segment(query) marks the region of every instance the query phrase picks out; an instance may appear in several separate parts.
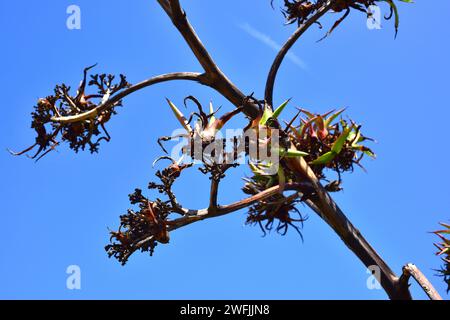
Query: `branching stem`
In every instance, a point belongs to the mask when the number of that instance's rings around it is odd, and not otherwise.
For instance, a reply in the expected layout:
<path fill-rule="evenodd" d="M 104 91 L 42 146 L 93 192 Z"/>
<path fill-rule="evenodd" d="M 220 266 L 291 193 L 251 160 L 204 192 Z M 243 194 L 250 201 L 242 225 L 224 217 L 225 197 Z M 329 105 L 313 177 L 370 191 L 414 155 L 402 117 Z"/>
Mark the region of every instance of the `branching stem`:
<path fill-rule="evenodd" d="M 119 92 L 115 95 L 103 103 L 92 109 L 88 111 L 74 116 L 60 117 L 56 117 L 52 118 L 52 121 L 62 123 L 72 123 L 86 120 L 95 118 L 98 115 L 103 111 L 113 106 L 125 97 L 137 91 L 155 84 L 176 80 L 185 80 L 196 81 L 204 84 L 204 75 L 200 73 L 188 72 L 177 72 L 175 73 L 170 73 L 157 76 L 151 78 L 136 84 L 130 87 Z"/>
<path fill-rule="evenodd" d="M 339 236 L 345 244 L 367 267 L 378 266 L 381 271 L 381 284 L 391 299 L 412 299 L 408 287 L 408 280 L 411 275 L 418 281 L 431 298 L 440 297 L 419 270 L 411 265 L 405 266 L 403 276 L 399 279 L 395 274 L 361 234 L 352 224 L 323 187 L 305 160 L 301 157 L 288 160 L 288 166 L 296 175 L 297 182 L 285 184 L 284 190 L 296 190 L 301 197 L 303 188 L 307 188 L 309 195 L 313 189 L 314 197 L 306 200 L 307 205 L 320 216 Z M 112 107 L 128 95 L 143 88 L 159 83 L 175 80 L 186 80 L 199 82 L 216 90 L 237 107 L 242 107 L 243 112 L 252 119 L 256 118 L 259 114 L 259 107 L 244 95 L 225 75 L 216 64 L 190 24 L 178 0 L 157 0 L 187 43 L 204 70 L 204 73 L 181 72 L 161 75 L 144 81 L 121 91 L 106 101 L 90 111 L 74 116 L 52 118 L 53 121 L 63 124 L 93 119 L 103 111 Z M 218 181 L 213 181 L 211 187 L 209 208 L 198 210 L 180 209 L 182 217 L 167 222 L 168 230 L 172 231 L 198 221 L 216 217 L 235 212 L 283 191 L 280 186 L 275 186 L 246 199 L 224 206 L 217 205 Z M 267 80 L 265 90 L 265 101 L 272 107 L 275 80 L 280 67 L 287 53 L 308 28 L 318 21 L 324 14 L 330 10 L 335 0 L 328 0 L 304 23 L 290 37 L 277 55 L 271 67 Z M 152 236 L 141 240 L 133 246 L 133 252 L 152 240 Z"/>

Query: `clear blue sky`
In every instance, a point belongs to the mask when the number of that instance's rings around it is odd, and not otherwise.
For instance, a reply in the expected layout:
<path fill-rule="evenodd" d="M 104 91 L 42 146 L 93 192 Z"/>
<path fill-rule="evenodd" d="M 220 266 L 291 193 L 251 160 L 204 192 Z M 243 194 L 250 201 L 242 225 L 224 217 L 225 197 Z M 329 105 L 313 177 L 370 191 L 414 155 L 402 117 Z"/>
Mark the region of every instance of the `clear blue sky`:
<path fill-rule="evenodd" d="M 103 247 L 108 241 L 108 227 L 116 228 L 121 214 L 129 207 L 127 195 L 136 187 L 144 188 L 155 173 L 150 164 L 161 154 L 155 138 L 169 133 L 178 126 L 164 100 L 166 96 L 181 104 L 182 97 L 193 94 L 206 103 L 211 99 L 225 110 L 231 110 L 232 105 L 210 90 L 192 83 L 173 83 L 149 88 L 126 99 L 125 106 L 110 123 L 111 143 L 102 145 L 100 155 L 74 154 L 63 147 L 36 163 L 24 157 L 14 158 L 5 151 L 0 152 L 2 244 L 0 248 L 0 298 L 60 298 L 64 299 L 95 298 L 227 298 L 308 299 L 321 298 L 386 299 L 383 290 L 367 290 L 365 268 L 323 221 L 305 208 L 299 208 L 310 216 L 304 227 L 304 244 L 294 232 L 283 238 L 274 233 L 263 238 L 258 227 L 244 226 L 245 211 L 187 227 L 173 233 L 170 245 L 158 247 L 154 257 L 136 253 L 125 267 L 107 257 Z M 450 218 L 449 170 L 446 163 L 450 156 L 448 139 L 450 52 L 448 23 L 450 4 L 447 0 L 418 1 L 413 5 L 399 4 L 401 23 L 398 38 L 394 41 L 393 21 L 383 22 L 383 30 L 367 30 L 364 16 L 355 12 L 325 41 L 315 43 L 326 31 L 313 27 L 294 48 L 292 57 L 282 66 L 276 86 L 275 102 L 293 97 L 293 105 L 319 112 L 348 105 L 347 114 L 363 125 L 364 132 L 379 142 L 372 147 L 378 154 L 377 161 L 366 161 L 367 174 L 358 169 L 344 178 L 344 191 L 335 197 L 348 216 L 398 274 L 405 263 L 415 262 L 445 295 L 445 286 L 432 269 L 440 267 L 440 260 L 434 256 L 434 236 L 428 233 Z M 2 124 L 0 128 L 0 147 L 20 149 L 33 141 L 34 133 L 29 127 L 32 107 L 38 98 L 50 94 L 55 84 L 63 82 L 77 87 L 83 67 L 99 62 L 96 72 L 123 73 L 134 83 L 161 73 L 176 71 L 202 71 L 189 50 L 155 1 L 75 1 L 81 8 L 82 30 L 67 30 L 66 9 L 73 1 L 38 1 L 1 1 L 0 6 L 0 90 L 2 98 Z M 273 47 L 284 42 L 294 27 L 285 27 L 280 13 L 271 9 L 268 1 L 185 1 L 183 5 L 199 34 L 220 66 L 243 91 L 262 96 L 266 75 L 275 54 Z M 208 180 L 195 170 L 179 182 L 176 189 L 185 207 L 202 208 L 207 202 Z M 224 204 L 242 198 L 240 178 L 246 169 L 240 168 L 223 182 L 220 202 Z M 66 266 L 80 265 L 82 273 L 82 290 L 66 290 Z M 324 25 L 328 28 L 339 15 L 328 15 Z M 414 284 L 415 297 L 424 297 Z"/>

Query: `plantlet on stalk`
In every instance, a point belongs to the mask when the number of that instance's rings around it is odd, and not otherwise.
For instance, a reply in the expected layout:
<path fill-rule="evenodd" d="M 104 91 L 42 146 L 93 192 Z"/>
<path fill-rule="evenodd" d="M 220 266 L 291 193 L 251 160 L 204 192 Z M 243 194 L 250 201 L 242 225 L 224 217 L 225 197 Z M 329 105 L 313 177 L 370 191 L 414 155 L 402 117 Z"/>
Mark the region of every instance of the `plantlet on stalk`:
<path fill-rule="evenodd" d="M 178 121 L 186 131 L 186 133 L 175 136 L 166 136 L 158 138 L 158 142 L 164 152 L 168 153 L 161 142 L 165 141 L 169 141 L 175 138 L 187 138 L 189 144 L 193 141 L 200 141 L 202 146 L 202 150 L 215 141 L 217 132 L 222 129 L 224 125 L 242 110 L 238 108 L 230 112 L 226 113 L 219 118 L 214 117 L 217 112 L 213 110 L 212 101 L 210 104 L 210 114 L 205 113 L 201 104 L 194 96 L 189 96 L 184 100 L 185 106 L 187 101 L 193 101 L 198 108 L 198 112 L 193 112 L 187 120 L 183 114 L 176 106 L 173 102 L 168 99 L 166 99 L 171 109 Z M 197 119 L 192 129 L 191 122 L 196 115 Z"/>
<path fill-rule="evenodd" d="M 340 190 L 341 173 L 348 171 L 352 171 L 354 164 L 361 166 L 360 162 L 365 154 L 375 158 L 375 154 L 367 147 L 361 144 L 367 140 L 372 140 L 361 135 L 360 126 L 356 125 L 352 120 L 349 125 L 344 119 L 337 121 L 338 117 L 341 116 L 345 109 L 330 111 L 324 114 L 314 114 L 304 109 L 299 109 L 300 113 L 306 115 L 306 118 L 301 118 L 298 127 L 291 121 L 287 127 L 290 138 L 292 142 L 298 150 L 307 153 L 304 158 L 311 166 L 317 176 L 321 179 L 327 180 L 323 169 L 331 169 L 336 172 L 338 176 L 338 180 L 332 182 L 325 187 L 331 191 Z"/>

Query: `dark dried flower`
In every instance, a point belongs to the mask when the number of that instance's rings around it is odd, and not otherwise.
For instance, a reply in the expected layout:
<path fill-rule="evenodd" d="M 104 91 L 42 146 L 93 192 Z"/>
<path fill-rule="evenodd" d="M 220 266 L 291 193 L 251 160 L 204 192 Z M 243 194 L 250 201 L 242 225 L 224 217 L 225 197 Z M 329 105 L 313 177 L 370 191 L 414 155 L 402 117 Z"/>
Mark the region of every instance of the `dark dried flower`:
<path fill-rule="evenodd" d="M 156 175 L 162 183 L 157 183 L 153 182 L 149 183 L 148 188 L 157 190 L 158 192 L 167 196 L 168 200 L 164 201 L 158 198 L 153 202 L 144 196 L 141 189 L 136 189 L 133 193 L 129 195 L 129 200 L 132 205 L 138 205 L 139 210 L 135 211 L 130 209 L 127 214 L 121 216 L 119 230 L 110 232 L 111 236 L 110 240 L 111 244 L 107 245 L 105 249 L 110 257 L 114 257 L 124 265 L 135 251 L 148 252 L 152 255 L 157 243 L 167 244 L 170 240 L 168 227 L 170 226 L 169 215 L 173 213 L 181 214 L 185 214 L 177 200 L 172 190 L 173 183 L 180 175 L 183 170 L 192 166 L 192 164 L 179 164 L 169 157 L 161 157 L 155 161 L 155 163 L 162 159 L 167 159 L 171 160 L 171 164 L 161 171 L 157 170 Z"/>
<path fill-rule="evenodd" d="M 297 195 L 290 197 L 286 197 L 280 193 L 255 204 L 249 208 L 246 224 L 254 225 L 258 224 L 265 235 L 272 230 L 276 224 L 275 231 L 281 235 L 286 235 L 289 227 L 292 227 L 300 236 L 303 241 L 303 236 L 300 230 L 303 226 L 303 223 L 307 218 L 303 216 L 296 206 L 300 201 Z"/>
<path fill-rule="evenodd" d="M 307 0 L 296 0 L 292 1 L 284 0 L 284 9 L 281 10 L 286 19 L 286 24 L 291 24 L 295 22 L 300 25 L 306 21 L 313 12 L 317 9 L 321 2 L 313 3 Z"/>
<path fill-rule="evenodd" d="M 192 112 L 188 120 L 179 109 L 169 99 L 167 101 L 171 109 L 179 122 L 186 131 L 186 133 L 175 136 L 164 136 L 159 138 L 158 142 L 163 151 L 167 154 L 167 151 L 162 144 L 162 142 L 169 141 L 175 138 L 183 138 L 187 139 L 186 145 L 183 149 L 183 153 L 191 157 L 196 160 L 204 161 L 207 158 L 216 158 L 215 150 L 211 150 L 211 153 L 208 155 L 203 152 L 211 145 L 216 142 L 220 142 L 220 145 L 223 145 L 223 140 L 216 140 L 216 136 L 219 130 L 221 130 L 225 124 L 241 111 L 240 107 L 230 112 L 226 113 L 219 118 L 214 117 L 220 108 L 214 111 L 212 103 L 210 103 L 209 114 L 206 114 L 203 107 L 197 99 L 192 96 L 187 96 L 184 101 L 185 107 L 188 100 L 191 101 L 196 105 L 198 112 Z M 194 116 L 198 118 L 193 127 L 191 126 L 191 122 L 194 118 Z M 201 147 L 196 150 L 198 144 Z"/>
<path fill-rule="evenodd" d="M 70 94 L 70 87 L 64 84 L 57 85 L 54 90 L 54 94 L 45 98 L 39 99 L 32 113 L 32 121 L 31 126 L 36 132 L 37 136 L 33 145 L 20 152 L 10 152 L 15 155 L 21 155 L 27 153 L 38 146 L 37 152 L 31 158 L 38 160 L 57 147 L 61 142 L 68 142 L 70 148 L 76 152 L 80 150 L 85 150 L 87 146 L 91 153 L 98 152 L 99 145 L 101 140 L 110 141 L 110 136 L 105 125 L 116 112 L 115 108 L 122 105 L 120 100 L 107 109 L 87 117 L 83 117 L 77 121 L 67 120 L 74 117 L 80 116 L 94 109 L 106 101 L 113 95 L 119 91 L 129 87 L 130 85 L 126 80 L 125 76 L 121 75 L 118 83 L 113 83 L 114 75 L 93 75 L 91 80 L 88 85 L 96 88 L 96 93 L 88 95 L 85 93 L 87 81 L 87 73 L 93 66 L 84 69 L 84 76 L 78 88 L 77 92 L 74 96 Z"/>
<path fill-rule="evenodd" d="M 395 33 L 397 36 L 399 21 L 398 10 L 394 0 L 334 0 L 331 4 L 331 9 L 335 12 L 341 12 L 345 11 L 343 16 L 336 21 L 332 27 L 322 39 L 329 35 L 347 18 L 350 13 L 351 9 L 353 9 L 364 13 L 369 19 L 373 16 L 370 7 L 385 2 L 390 6 L 390 14 L 384 18 L 388 20 L 395 16 Z M 303 24 L 322 7 L 328 2 L 325 0 L 315 0 L 314 2 L 306 0 L 284 0 L 284 7 L 281 11 L 286 19 L 286 24 L 291 24 L 295 22 L 299 25 Z M 402 2 L 412 3 L 412 0 L 398 0 Z M 273 6 L 273 0 L 271 0 L 272 8 Z"/>
<path fill-rule="evenodd" d="M 131 254 L 138 250 L 142 252 L 149 252 L 152 256 L 157 243 L 169 243 L 169 233 L 167 229 L 166 219 L 171 212 L 171 206 L 161 200 L 151 201 L 142 196 L 142 190 L 136 189 L 134 193 L 130 195 L 130 204 L 139 204 L 139 211 L 136 212 L 130 209 L 127 214 L 120 216 L 120 226 L 117 232 L 111 230 L 111 243 L 105 247 L 109 257 L 114 257 L 124 265 L 128 260 Z"/>
<path fill-rule="evenodd" d="M 296 207 L 300 202 L 310 195 L 305 194 L 304 198 L 300 199 L 297 194 L 286 196 L 281 193 L 279 193 L 256 203 L 249 208 L 246 224 L 254 225 L 258 224 L 265 235 L 273 229 L 276 222 L 275 230 L 282 235 L 286 235 L 289 226 L 295 229 L 303 239 L 300 229 L 303 227 L 303 223 L 306 219 Z M 272 186 L 280 183 L 278 176 L 273 176 L 255 175 L 250 179 L 246 179 L 246 183 L 243 188 L 243 192 L 249 195 L 255 195 L 263 191 Z"/>

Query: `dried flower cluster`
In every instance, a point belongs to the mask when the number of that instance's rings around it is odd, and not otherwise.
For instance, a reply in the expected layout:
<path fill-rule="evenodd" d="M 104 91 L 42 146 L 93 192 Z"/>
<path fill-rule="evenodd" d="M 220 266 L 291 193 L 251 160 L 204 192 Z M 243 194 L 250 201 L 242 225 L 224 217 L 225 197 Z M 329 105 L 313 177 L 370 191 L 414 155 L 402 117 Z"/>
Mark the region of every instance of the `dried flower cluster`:
<path fill-rule="evenodd" d="M 369 18 L 371 18 L 373 13 L 370 9 L 371 6 L 378 5 L 385 1 L 389 6 L 390 10 L 390 14 L 384 18 L 389 21 L 394 15 L 395 19 L 395 33 L 397 34 L 399 22 L 398 10 L 394 0 L 336 0 L 331 2 L 331 9 L 335 12 L 344 12 L 344 15 L 336 21 L 332 27 L 327 33 L 325 37 L 332 33 L 340 24 L 343 21 L 348 17 L 352 9 L 362 12 Z M 281 9 L 282 13 L 286 19 L 287 24 L 297 23 L 299 25 L 303 24 L 316 13 L 321 8 L 327 3 L 327 0 L 317 0 L 313 1 L 305 0 L 284 0 L 284 8 Z M 412 0 L 398 0 L 402 2 L 412 3 Z M 270 2 L 273 8 L 273 0 Z M 321 26 L 319 22 L 317 23 Z"/>
<path fill-rule="evenodd" d="M 318 178 L 324 181 L 328 181 L 325 171 L 327 169 L 334 171 L 337 175 L 338 180 L 330 182 L 326 187 L 328 191 L 340 191 L 341 173 L 353 171 L 355 165 L 362 167 L 361 160 L 366 155 L 375 158 L 373 151 L 362 143 L 373 140 L 362 135 L 361 126 L 357 125 L 351 120 L 338 119 L 345 109 L 337 111 L 333 110 L 324 114 L 314 114 L 304 109 L 299 109 L 298 113 L 286 124 L 286 128 L 280 131 L 280 155 L 280 159 L 303 157 L 308 163 Z M 267 130 L 280 129 L 279 116 L 289 101 L 288 100 L 274 111 L 267 107 L 251 126 L 260 128 L 264 126 Z M 271 178 L 280 180 L 282 184 L 297 180 L 285 162 L 281 161 L 277 176 Z M 264 175 L 265 167 L 269 164 L 257 164 L 252 166 L 253 173 L 258 176 Z"/>
<path fill-rule="evenodd" d="M 192 112 L 188 120 L 171 100 L 167 100 L 171 109 L 179 122 L 186 132 L 186 133 L 178 135 L 174 137 L 170 136 L 159 137 L 158 142 L 164 152 L 168 153 L 161 142 L 169 141 L 175 138 L 184 138 L 187 140 L 186 145 L 183 149 L 183 153 L 193 159 L 214 164 L 219 157 L 225 154 L 215 154 L 214 148 L 212 148 L 211 153 L 206 157 L 203 151 L 208 149 L 208 147 L 215 144 L 216 140 L 216 135 L 223 126 L 236 115 L 242 111 L 239 108 L 224 114 L 220 118 L 216 118 L 215 115 L 220 108 L 215 111 L 211 102 L 209 114 L 206 114 L 202 105 L 194 96 L 188 96 L 184 101 L 185 107 L 187 101 L 193 101 L 197 107 L 199 112 Z M 194 116 L 197 118 L 192 128 L 191 123 L 194 120 Z M 219 142 L 223 145 L 227 143 L 221 139 Z M 202 152 L 195 152 L 196 148 L 195 144 L 199 144 L 197 150 Z"/>
<path fill-rule="evenodd" d="M 344 110 L 336 111 L 338 112 L 331 111 L 325 114 L 320 115 L 311 113 L 305 110 L 299 111 L 307 116 L 301 119 L 299 127 L 289 126 L 289 131 L 293 144 L 300 150 L 304 151 L 308 154 L 305 158 L 317 176 L 321 179 L 327 179 L 323 169 L 331 169 L 337 173 L 339 181 L 341 180 L 341 173 L 353 170 L 355 164 L 362 167 L 360 163 L 365 154 L 373 158 L 376 156 L 367 146 L 362 145 L 363 142 L 371 139 L 362 135 L 361 130 L 361 126 L 356 125 L 353 121 L 346 121 L 342 119 L 336 121 L 338 117 Z"/>
<path fill-rule="evenodd" d="M 110 141 L 110 136 L 106 129 L 105 125 L 116 112 L 115 108 L 122 105 L 120 100 L 110 107 L 81 121 L 67 122 L 63 122 L 55 121 L 55 119 L 63 117 L 69 117 L 81 115 L 95 109 L 101 103 L 105 102 L 113 95 L 119 91 L 129 87 L 130 85 L 126 80 L 125 76 L 121 75 L 118 82 L 114 83 L 115 75 L 98 74 L 90 76 L 91 80 L 87 84 L 87 73 L 93 66 L 84 69 L 84 76 L 82 80 L 75 96 L 71 95 L 69 86 L 62 84 L 55 87 L 54 94 L 40 99 L 32 112 L 32 121 L 31 126 L 36 132 L 37 136 L 33 145 L 20 152 L 11 152 L 12 154 L 17 155 L 25 154 L 37 147 L 38 149 L 31 158 L 38 160 L 57 147 L 62 142 L 67 142 L 70 148 L 76 152 L 83 150 L 88 146 L 91 153 L 98 152 L 99 145 L 101 140 Z M 96 88 L 96 93 L 90 94 L 86 94 L 86 85 Z"/>
<path fill-rule="evenodd" d="M 144 197 L 140 189 L 136 189 L 134 193 L 129 196 L 131 204 L 138 204 L 139 211 L 129 210 L 127 214 L 120 216 L 120 226 L 118 232 L 110 231 L 111 236 L 110 240 L 112 243 L 106 246 L 105 249 L 110 257 L 114 257 L 124 265 L 127 261 L 130 255 L 135 251 L 139 249 L 143 252 L 148 252 L 152 255 L 157 243 L 168 243 L 169 239 L 169 235 L 166 224 L 166 220 L 172 209 L 168 203 L 161 200 L 151 201 Z M 149 237 L 153 237 L 149 241 L 145 241 L 141 244 L 139 243 Z"/>
<path fill-rule="evenodd" d="M 170 214 L 175 213 L 182 215 L 185 213 L 178 202 L 172 190 L 173 183 L 180 176 L 182 171 L 192 166 L 192 164 L 184 164 L 180 165 L 168 157 L 161 157 L 158 161 L 164 158 L 172 161 L 171 164 L 161 171 L 158 170 L 155 175 L 159 178 L 161 183 L 149 182 L 148 189 L 157 191 L 166 196 L 168 200 L 163 200 L 159 198 L 152 202 L 148 198 L 144 197 L 141 189 L 135 189 L 135 192 L 129 195 L 131 205 L 138 205 L 139 211 L 129 209 L 127 214 L 120 216 L 120 226 L 117 232 L 111 230 L 111 244 L 107 245 L 105 249 L 110 257 L 114 256 L 120 263 L 125 264 L 131 254 L 137 250 L 144 252 L 148 251 L 152 255 L 157 243 L 169 243 L 169 234 L 168 227 L 171 223 L 168 219 Z"/>
<path fill-rule="evenodd" d="M 276 129 L 280 131 L 280 144 L 279 155 L 280 159 L 277 170 L 268 170 L 275 164 L 265 162 L 249 164 L 253 174 L 252 178 L 247 179 L 242 191 L 251 195 L 257 194 L 275 185 L 280 185 L 284 191 L 284 184 L 299 182 L 299 177 L 290 169 L 289 162 L 292 158 L 303 157 L 309 164 L 318 178 L 327 181 L 325 170 L 329 169 L 337 173 L 338 179 L 328 183 L 325 187 L 329 192 L 336 192 L 341 190 L 341 173 L 348 171 L 352 171 L 354 164 L 359 165 L 364 155 L 375 157 L 374 153 L 367 147 L 361 144 L 368 139 L 362 135 L 360 129 L 353 121 L 348 122 L 339 118 L 344 110 L 332 111 L 321 115 L 312 113 L 303 109 L 299 109 L 298 113 L 287 123 L 285 130 L 280 130 L 280 114 L 288 104 L 289 99 L 273 111 L 270 107 L 266 106 L 260 110 L 260 116 L 248 127 L 259 130 L 263 128 L 270 131 Z M 304 219 L 296 207 L 299 202 L 314 198 L 315 194 L 312 188 L 305 185 L 302 189 L 302 195 L 300 199 L 297 194 L 286 196 L 281 193 L 251 206 L 247 220 L 247 224 L 258 224 L 265 233 L 272 230 L 275 222 L 277 221 L 276 231 L 285 235 L 290 225 L 299 233 Z"/>
<path fill-rule="evenodd" d="M 281 192 L 275 195 L 256 203 L 249 208 L 246 224 L 259 226 L 263 232 L 264 236 L 275 228 L 276 232 L 282 235 L 286 235 L 289 227 L 293 227 L 303 240 L 302 234 L 300 230 L 303 226 L 303 222 L 308 218 L 302 215 L 297 206 L 304 198 L 299 198 L 297 194 L 286 196 Z M 281 182 L 275 177 L 260 175 L 255 175 L 250 179 L 246 179 L 246 183 L 243 188 L 243 192 L 250 195 L 255 195 L 265 190 L 269 187 Z"/>
<path fill-rule="evenodd" d="M 154 165 L 161 160 L 168 160 L 172 163 L 164 169 L 155 173 L 161 183 L 150 182 L 147 188 L 155 190 L 166 196 L 167 200 L 157 198 L 154 202 L 144 197 L 141 190 L 137 189 L 130 197 L 131 204 L 139 204 L 139 211 L 129 210 L 127 214 L 120 217 L 120 223 L 119 232 L 111 231 L 111 243 L 105 247 L 110 257 L 114 257 L 124 265 L 127 261 L 131 254 L 138 250 L 152 254 L 157 243 L 167 243 L 169 239 L 169 231 L 171 223 L 169 217 L 172 213 L 184 216 L 189 214 L 178 202 L 172 190 L 173 184 L 185 169 L 192 167 L 193 163 L 182 164 L 183 157 L 177 161 L 167 156 L 163 156 L 154 161 Z M 169 105 L 179 122 L 187 132 L 180 137 L 186 138 L 190 141 L 195 139 L 199 140 L 204 148 L 214 142 L 216 133 L 221 129 L 226 122 L 240 111 L 235 111 L 227 113 L 219 118 L 215 118 L 216 112 L 211 105 L 209 114 L 205 113 L 200 103 L 195 97 L 189 96 L 184 101 L 193 101 L 197 107 L 198 111 L 192 113 L 188 120 L 172 102 L 168 100 Z M 238 165 L 233 163 L 215 163 L 214 158 L 202 159 L 204 165 L 198 168 L 204 174 L 208 174 L 210 178 L 218 183 L 225 175 L 226 170 Z M 161 143 L 164 141 L 168 141 L 174 138 L 168 136 L 157 139 L 164 153 L 168 152 Z M 194 116 L 198 118 L 193 129 L 190 124 Z"/>
<path fill-rule="evenodd" d="M 361 135 L 358 127 L 352 123 L 348 124 L 343 120 L 333 124 L 342 111 L 333 114 L 315 115 L 303 110 L 289 122 L 283 131 L 277 119 L 289 101 L 284 103 L 274 111 L 262 101 L 258 101 L 250 96 L 248 98 L 260 106 L 260 116 L 251 120 L 245 130 L 267 131 L 278 130 L 282 138 L 277 150 L 281 160 L 276 174 L 266 175 L 263 169 L 274 164 L 266 163 L 250 164 L 254 176 L 246 181 L 244 192 L 250 195 L 255 195 L 275 185 L 280 185 L 284 190 L 284 185 L 298 180 L 290 169 L 285 160 L 290 158 L 305 157 L 320 178 L 325 179 L 324 169 L 328 168 L 338 172 L 339 179 L 332 190 L 327 186 L 330 191 L 340 191 L 340 173 L 353 169 L 353 164 L 359 164 L 363 154 L 373 155 L 371 150 L 359 144 L 366 139 Z M 33 113 L 32 127 L 37 131 L 36 144 L 15 155 L 27 153 L 37 146 L 39 150 L 31 157 L 39 159 L 52 150 L 62 142 L 68 142 L 71 149 L 77 152 L 88 147 L 91 152 L 97 152 L 101 140 L 109 141 L 110 137 L 104 126 L 116 112 L 115 108 L 121 105 L 121 100 L 117 99 L 106 108 L 100 108 L 115 94 L 130 87 L 124 75 L 120 75 L 120 80 L 114 84 L 114 75 L 90 75 L 91 81 L 87 81 L 88 72 L 93 66 L 85 69 L 83 78 L 75 96 L 70 95 L 70 88 L 64 84 L 56 86 L 54 95 L 40 99 Z M 139 189 L 130 195 L 130 202 L 134 205 L 138 205 L 139 210 L 129 210 L 127 214 L 121 216 L 119 230 L 111 232 L 111 244 L 105 247 L 109 256 L 118 259 L 122 264 L 126 263 L 130 255 L 137 250 L 148 251 L 152 254 L 157 243 L 168 243 L 171 222 L 168 217 L 173 213 L 182 216 L 188 215 L 188 210 L 182 208 L 172 190 L 172 186 L 183 170 L 193 165 L 174 160 L 167 156 L 162 156 L 154 162 L 164 159 L 172 161 L 164 170 L 155 172 L 160 183 L 150 182 L 148 188 L 165 195 L 167 200 L 157 199 L 152 201 L 144 197 Z M 189 95 L 184 102 L 186 108 L 188 101 L 194 102 L 197 110 L 191 113 L 189 119 L 168 99 L 169 106 L 186 132 L 178 136 L 187 139 L 187 145 L 184 149 L 185 155 L 190 156 L 195 160 L 201 160 L 202 166 L 198 169 L 203 173 L 209 175 L 213 183 L 218 184 L 225 176 L 225 172 L 239 164 L 229 162 L 229 157 L 236 161 L 239 144 L 234 145 L 235 149 L 222 153 L 228 160 L 216 158 L 213 152 L 210 157 L 205 158 L 202 153 L 201 158 L 189 153 L 192 141 L 200 141 L 202 151 L 215 142 L 217 134 L 230 119 L 242 111 L 238 108 L 216 119 L 216 111 L 210 103 L 209 113 L 205 112 L 203 107 L 195 97 Z M 247 224 L 258 224 L 265 232 L 274 229 L 283 236 L 291 226 L 299 233 L 304 219 L 296 207 L 299 202 L 314 196 L 313 192 L 303 190 L 303 198 L 299 199 L 296 194 L 286 196 L 281 192 L 251 206 L 247 220 Z M 174 138 L 167 136 L 157 140 L 164 152 L 168 153 L 161 143 Z M 85 93 L 87 86 L 96 88 L 96 93 L 89 95 Z M 300 113 L 306 114 L 306 119 L 300 118 L 300 124 L 296 127 L 295 122 Z M 249 141 L 244 141 L 245 146 L 244 151 L 248 152 Z M 99 112 L 90 113 L 88 117 L 83 115 L 99 108 Z M 73 121 L 66 121 L 71 117 L 78 117 Z M 196 122 L 190 126 L 195 116 Z"/>
<path fill-rule="evenodd" d="M 438 269 L 439 274 L 443 277 L 447 285 L 447 292 L 450 292 L 450 237 L 449 239 L 450 233 L 450 224 L 441 223 L 444 229 L 433 232 L 443 241 L 434 245 L 438 248 L 437 255 L 441 256 L 444 263 L 443 267 L 439 271 Z"/>

